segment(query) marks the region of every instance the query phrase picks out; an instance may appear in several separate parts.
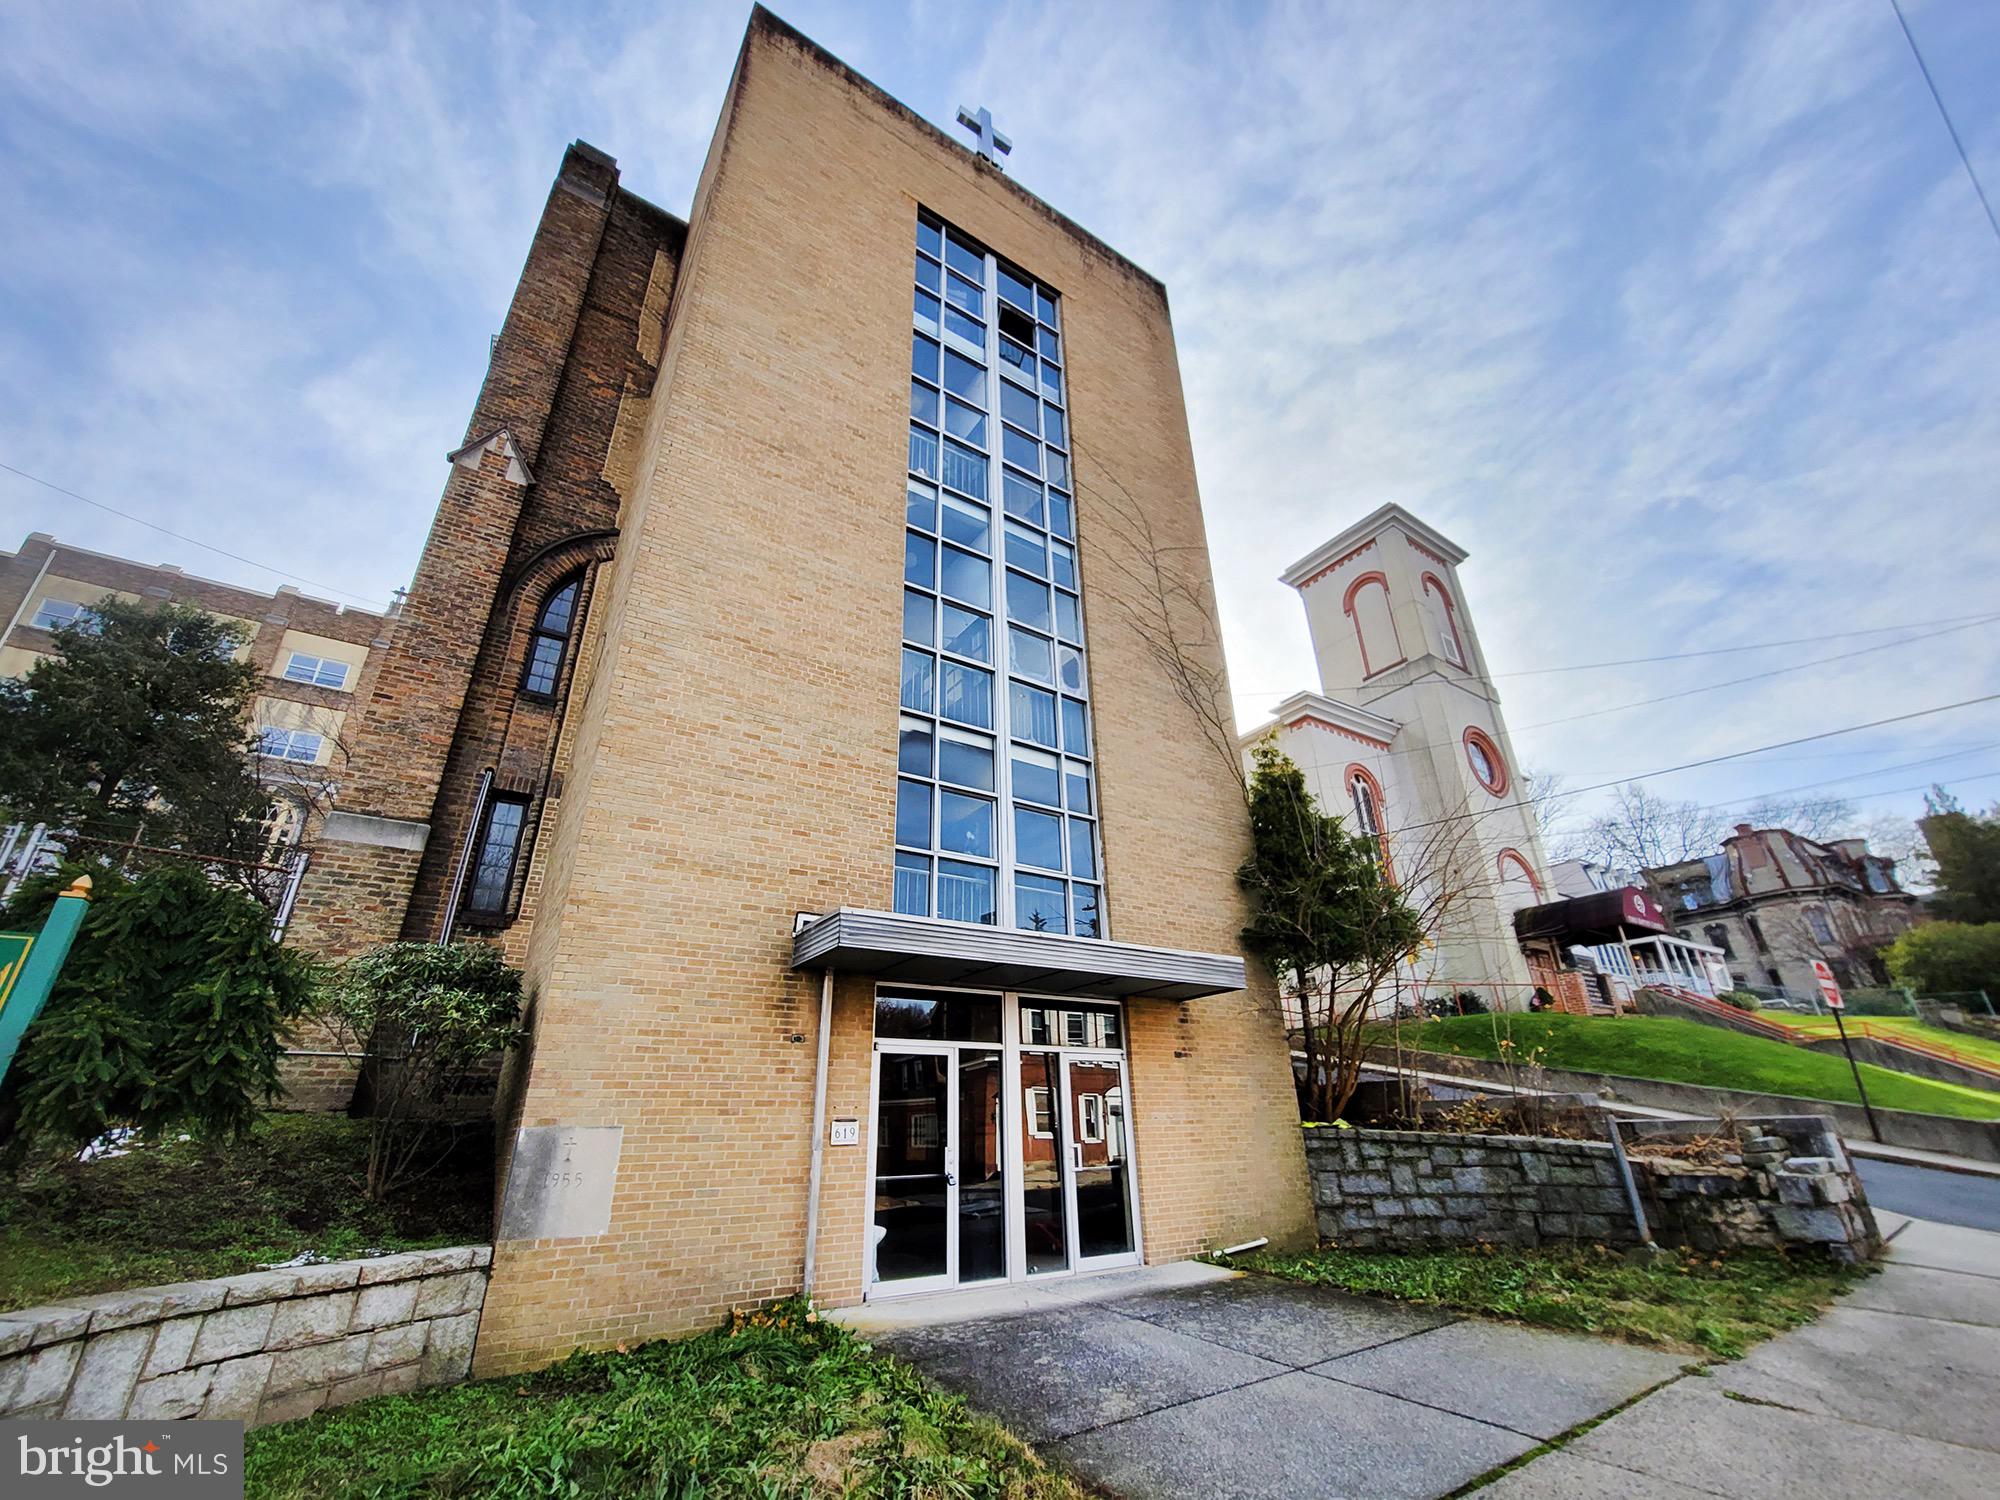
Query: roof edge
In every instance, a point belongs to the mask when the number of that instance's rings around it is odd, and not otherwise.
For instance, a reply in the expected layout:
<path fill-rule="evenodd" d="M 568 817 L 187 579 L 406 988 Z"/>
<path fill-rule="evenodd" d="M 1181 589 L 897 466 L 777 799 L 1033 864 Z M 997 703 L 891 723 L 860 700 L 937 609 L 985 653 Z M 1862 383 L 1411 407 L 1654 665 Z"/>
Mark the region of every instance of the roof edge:
<path fill-rule="evenodd" d="M 1320 544 L 1280 573 L 1280 582 L 1297 589 L 1341 556 L 1393 527 L 1400 529 L 1412 540 L 1445 557 L 1454 566 L 1464 561 L 1470 554 L 1398 503 L 1389 502 Z"/>

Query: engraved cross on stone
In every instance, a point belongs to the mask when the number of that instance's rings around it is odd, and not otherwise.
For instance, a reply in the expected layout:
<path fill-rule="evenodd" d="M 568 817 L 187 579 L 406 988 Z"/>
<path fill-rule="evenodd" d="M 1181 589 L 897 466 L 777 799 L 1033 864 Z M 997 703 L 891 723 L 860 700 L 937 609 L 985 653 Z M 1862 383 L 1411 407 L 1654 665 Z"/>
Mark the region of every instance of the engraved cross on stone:
<path fill-rule="evenodd" d="M 995 130 L 990 110 L 982 106 L 976 112 L 961 105 L 957 115 L 957 123 L 977 137 L 979 153 L 1004 170 L 1001 156 L 1011 152 L 1011 139 Z"/>

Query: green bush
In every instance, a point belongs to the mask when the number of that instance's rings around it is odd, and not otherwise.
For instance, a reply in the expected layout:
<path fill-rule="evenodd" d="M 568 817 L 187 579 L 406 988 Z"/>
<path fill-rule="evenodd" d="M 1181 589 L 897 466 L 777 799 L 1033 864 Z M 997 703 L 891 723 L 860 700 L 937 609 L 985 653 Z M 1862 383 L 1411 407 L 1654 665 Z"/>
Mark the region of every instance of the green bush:
<path fill-rule="evenodd" d="M 1921 993 L 1940 994 L 1983 990 L 1990 995 L 2000 994 L 2000 923 L 1931 922 L 1908 930 L 1882 953 L 1895 982 Z"/>
<path fill-rule="evenodd" d="M 133 1127 L 151 1138 L 173 1129 L 205 1138 L 240 1137 L 278 1090 L 282 1032 L 310 1003 L 315 982 L 310 962 L 271 937 L 269 912 L 239 890 L 213 884 L 196 868 L 177 865 L 157 868 L 131 880 L 109 870 L 88 870 L 96 884 L 93 899 L 47 1007 L 26 1034 L 0 1097 L 0 1139 L 15 1156 L 37 1137 L 79 1148 L 116 1127 Z M 84 869 L 75 866 L 24 883 L 0 919 L 9 928 L 36 931 L 59 893 Z"/>
<path fill-rule="evenodd" d="M 1717 997 L 1724 1003 L 1745 1012 L 1754 1012 L 1761 1009 L 1761 1002 L 1757 996 L 1747 991 L 1739 990 L 1730 990 Z"/>

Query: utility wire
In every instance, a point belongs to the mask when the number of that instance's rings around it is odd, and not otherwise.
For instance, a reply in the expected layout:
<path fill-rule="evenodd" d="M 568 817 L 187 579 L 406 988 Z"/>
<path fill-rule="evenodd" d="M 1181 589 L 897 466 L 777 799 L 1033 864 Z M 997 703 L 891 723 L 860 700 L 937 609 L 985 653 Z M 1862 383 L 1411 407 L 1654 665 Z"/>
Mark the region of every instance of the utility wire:
<path fill-rule="evenodd" d="M 180 541 L 272 574 L 367 605 L 378 613 L 387 607 L 380 602 L 215 546 L 114 507 L 0 461 L 0 469 L 60 494 L 133 523 L 144 526 Z"/>
<path fill-rule="evenodd" d="M 1914 58 L 1933 99 L 1996 238 L 2000 241 L 2000 222 L 1971 162 L 1963 142 L 1912 32 L 1899 0 L 1889 0 Z"/>
<path fill-rule="evenodd" d="M 1820 741 L 1866 730 L 1907 722 L 1969 707 L 2000 701 L 2000 693 L 1993 693 L 1957 702 L 1833 729 L 1749 749 L 1718 754 L 1630 776 L 1589 784 L 1565 791 L 1565 796 L 1580 795 L 1756 755 L 1773 750 Z M 1534 806 L 1534 799 L 1530 797 L 1475 810 L 1466 814 L 1402 825 L 1391 832 L 1406 832 L 1458 822 L 1462 818 L 1475 819 L 1505 810 Z"/>

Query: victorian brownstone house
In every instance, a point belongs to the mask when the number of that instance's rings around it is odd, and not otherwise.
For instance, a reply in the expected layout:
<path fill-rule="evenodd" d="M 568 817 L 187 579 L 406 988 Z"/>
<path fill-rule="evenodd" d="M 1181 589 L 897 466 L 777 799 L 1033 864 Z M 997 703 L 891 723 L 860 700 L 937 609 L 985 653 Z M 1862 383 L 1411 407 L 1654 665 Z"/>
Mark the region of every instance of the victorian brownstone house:
<path fill-rule="evenodd" d="M 610 157 L 579 142 L 563 158 L 393 641 L 368 659 L 349 763 L 291 931 L 327 953 L 449 935 L 497 941 L 528 973 L 533 1041 L 501 1087 L 507 1179 L 477 1365 L 487 1372 L 708 1324 L 731 1305 L 807 1288 L 829 1302 L 1079 1274 L 1263 1236 L 1296 1243 L 1311 1225 L 1289 1066 L 1270 980 L 1237 955 L 1247 824 L 1227 753 L 1207 741 L 1137 629 L 1135 582 L 1161 564 L 1175 590 L 1208 587 L 1207 554 L 1165 291 L 1150 275 L 762 10 L 754 13 L 687 221 L 630 195 Z"/>

